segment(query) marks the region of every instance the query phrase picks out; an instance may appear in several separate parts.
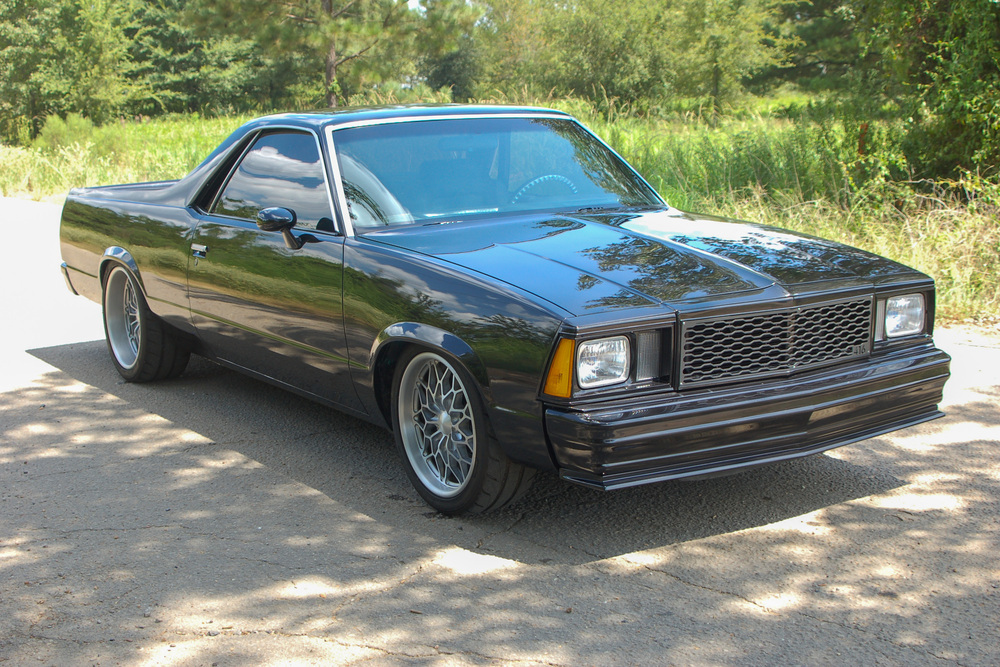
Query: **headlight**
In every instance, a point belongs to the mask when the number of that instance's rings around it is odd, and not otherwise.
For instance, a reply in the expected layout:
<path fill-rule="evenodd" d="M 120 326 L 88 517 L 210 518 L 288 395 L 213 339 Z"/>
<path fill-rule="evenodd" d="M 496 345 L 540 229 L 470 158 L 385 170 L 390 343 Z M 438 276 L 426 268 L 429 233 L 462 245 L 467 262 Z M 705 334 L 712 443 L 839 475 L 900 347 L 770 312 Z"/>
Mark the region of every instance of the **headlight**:
<path fill-rule="evenodd" d="M 577 359 L 577 378 L 580 388 L 592 388 L 620 383 L 627 380 L 630 372 L 630 354 L 628 337 L 623 336 L 614 337 L 587 341 L 580 344 L 578 348 Z"/>
<path fill-rule="evenodd" d="M 886 301 L 884 327 L 886 338 L 893 338 L 920 333 L 924 331 L 925 315 L 924 298 L 922 294 L 889 297 Z"/>

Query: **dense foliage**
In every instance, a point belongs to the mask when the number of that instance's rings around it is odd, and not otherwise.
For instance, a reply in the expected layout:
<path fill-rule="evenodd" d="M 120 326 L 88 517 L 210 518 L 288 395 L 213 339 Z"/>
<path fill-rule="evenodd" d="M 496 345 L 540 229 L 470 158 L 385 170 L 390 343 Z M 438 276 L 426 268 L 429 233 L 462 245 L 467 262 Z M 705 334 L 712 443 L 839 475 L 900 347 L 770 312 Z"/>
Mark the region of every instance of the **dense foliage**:
<path fill-rule="evenodd" d="M 906 179 L 954 177 L 970 172 L 996 177 L 1000 154 L 1000 3 L 992 0 L 613 0 L 271 0 L 0 0 L 0 141 L 25 145 L 38 135 L 48 117 L 79 113 L 100 124 L 113 118 L 183 112 L 212 114 L 335 105 L 392 95 L 394 99 L 515 99 L 578 96 L 606 111 L 622 105 L 641 115 L 692 113 L 709 121 L 722 111 L 745 108 L 752 95 L 787 93 L 791 87 L 810 96 L 809 105 L 790 105 L 785 112 L 865 126 L 884 119 L 903 121 L 905 136 L 898 153 L 874 156 L 880 163 L 869 175 Z M 864 136 L 858 146 L 859 158 L 872 157 Z"/>

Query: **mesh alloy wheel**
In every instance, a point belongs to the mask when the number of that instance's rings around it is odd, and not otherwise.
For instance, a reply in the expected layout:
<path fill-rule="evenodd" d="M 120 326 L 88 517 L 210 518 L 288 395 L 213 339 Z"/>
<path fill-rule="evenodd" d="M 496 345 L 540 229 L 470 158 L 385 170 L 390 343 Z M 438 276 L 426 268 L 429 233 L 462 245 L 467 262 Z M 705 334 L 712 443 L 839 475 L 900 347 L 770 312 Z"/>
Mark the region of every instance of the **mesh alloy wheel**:
<path fill-rule="evenodd" d="M 104 300 L 104 313 L 107 337 L 110 350 L 118 364 L 125 370 L 131 370 L 136 366 L 139 356 L 143 326 L 138 293 L 133 281 L 126 270 L 120 267 L 113 268 L 107 279 Z"/>
<path fill-rule="evenodd" d="M 476 417 L 470 401 L 470 395 L 457 371 L 445 360 L 435 353 L 424 352 L 413 358 L 407 366 L 400 381 L 398 415 L 404 451 L 415 474 L 427 489 L 440 498 L 452 498 L 464 490 L 472 477 L 477 448 Z"/>

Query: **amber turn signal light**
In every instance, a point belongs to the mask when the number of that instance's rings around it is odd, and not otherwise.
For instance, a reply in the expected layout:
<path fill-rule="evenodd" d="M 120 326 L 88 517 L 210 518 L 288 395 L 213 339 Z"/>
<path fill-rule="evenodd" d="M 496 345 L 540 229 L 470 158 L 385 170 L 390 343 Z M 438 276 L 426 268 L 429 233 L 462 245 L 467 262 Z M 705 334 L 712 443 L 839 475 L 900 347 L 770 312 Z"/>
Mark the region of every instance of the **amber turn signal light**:
<path fill-rule="evenodd" d="M 568 338 L 563 338 L 559 342 L 548 371 L 544 387 L 544 393 L 551 396 L 570 399 L 572 387 L 575 344 L 573 340 Z"/>

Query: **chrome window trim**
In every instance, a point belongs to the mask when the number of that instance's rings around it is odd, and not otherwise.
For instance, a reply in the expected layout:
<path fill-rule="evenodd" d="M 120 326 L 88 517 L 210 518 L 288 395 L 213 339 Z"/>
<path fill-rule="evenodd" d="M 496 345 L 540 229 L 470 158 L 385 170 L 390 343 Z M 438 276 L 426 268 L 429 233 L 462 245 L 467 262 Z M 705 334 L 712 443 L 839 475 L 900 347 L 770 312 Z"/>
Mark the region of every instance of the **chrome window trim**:
<path fill-rule="evenodd" d="M 329 163 L 334 182 L 333 188 L 337 202 L 337 209 L 341 223 L 342 231 L 345 238 L 354 238 L 356 234 L 353 223 L 350 216 L 350 212 L 343 187 L 343 181 L 336 150 L 332 127 L 327 127 L 327 137 Z"/>
<path fill-rule="evenodd" d="M 331 218 L 335 220 L 336 209 L 331 192 L 331 184 L 329 174 L 326 166 L 327 158 L 318 134 L 310 128 L 292 125 L 270 125 L 259 128 L 254 132 L 247 145 L 236 160 L 223 182 L 214 195 L 208 209 L 204 213 L 208 216 L 232 220 L 256 222 L 252 219 L 241 218 L 213 212 L 219 198 L 229 184 L 232 178 L 247 155 L 253 148 L 262 135 L 274 133 L 274 130 L 310 135 L 314 140 L 321 163 L 328 206 Z M 311 233 L 329 234 L 332 232 L 311 228 L 305 228 Z"/>
<path fill-rule="evenodd" d="M 512 113 L 501 112 L 497 113 L 438 115 L 407 116 L 386 118 L 362 119 L 340 123 L 335 121 L 325 126 L 328 132 L 339 130 L 375 125 L 408 123 L 413 122 L 458 120 L 483 119 L 514 119 L 518 118 L 533 119 L 543 118 L 548 119 L 558 119 L 578 122 L 573 117 L 559 112 L 550 112 Z"/>
<path fill-rule="evenodd" d="M 211 216 L 232 219 L 243 219 L 217 214 L 212 212 L 217 204 L 222 193 L 227 187 L 238 167 L 256 142 L 262 131 L 258 129 L 251 132 L 232 147 L 231 151 L 235 153 L 243 139 L 246 143 L 239 152 L 226 174 L 221 183 L 212 195 L 211 199 L 208 203 L 207 207 L 202 211 L 206 216 Z M 214 173 L 203 182 L 203 188 L 207 187 L 207 181 L 211 180 Z M 223 164 L 229 158 L 228 153 L 223 160 Z M 196 196 L 195 199 L 200 198 Z"/>

